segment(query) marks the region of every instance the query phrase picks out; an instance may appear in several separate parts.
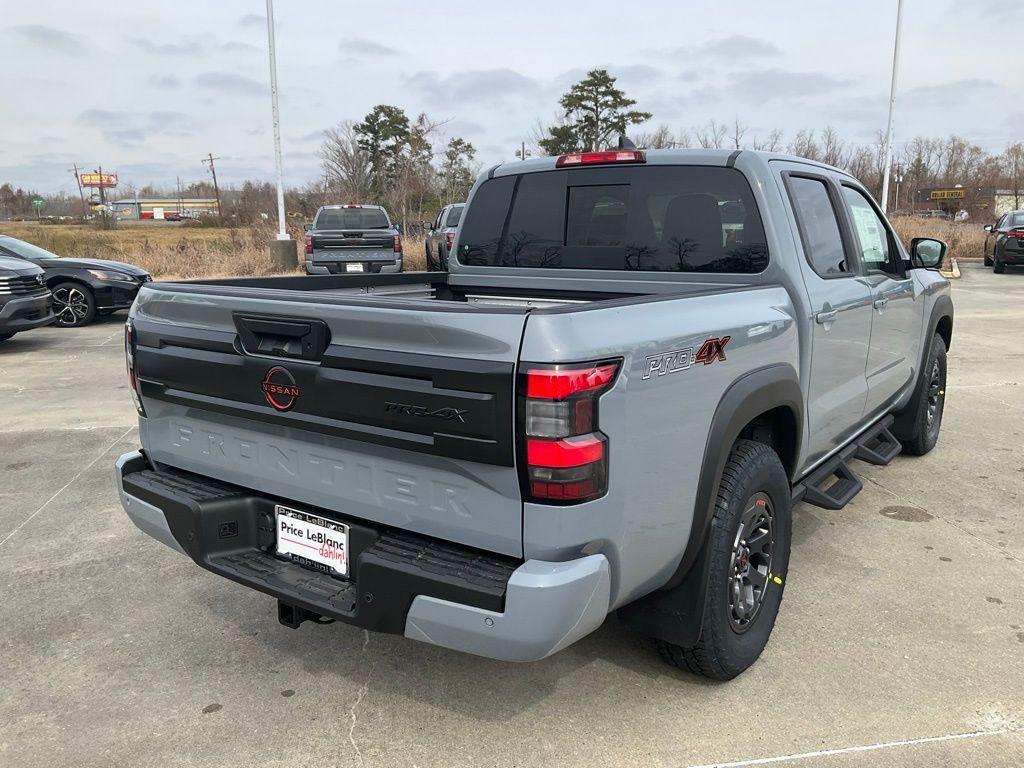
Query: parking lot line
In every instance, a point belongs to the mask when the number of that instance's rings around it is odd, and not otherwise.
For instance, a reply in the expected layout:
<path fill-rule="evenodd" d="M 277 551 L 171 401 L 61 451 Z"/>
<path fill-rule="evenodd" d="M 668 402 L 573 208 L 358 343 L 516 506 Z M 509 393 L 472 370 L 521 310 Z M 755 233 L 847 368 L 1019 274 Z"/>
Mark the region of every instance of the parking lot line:
<path fill-rule="evenodd" d="M 1008 728 L 1004 729 L 953 734 L 915 739 L 839 748 L 786 755 L 729 762 L 689 766 L 689 768 L 740 768 L 744 766 L 754 766 L 825 757 L 903 747 L 995 736 L 1017 732 L 1019 729 Z"/>
<path fill-rule="evenodd" d="M 50 497 L 37 509 L 27 517 L 0 541 L 0 548 L 69 487 L 73 484 L 85 473 L 89 470 L 115 446 L 137 427 L 133 425 L 101 451 L 87 466 L 82 469 L 70 480 Z"/>

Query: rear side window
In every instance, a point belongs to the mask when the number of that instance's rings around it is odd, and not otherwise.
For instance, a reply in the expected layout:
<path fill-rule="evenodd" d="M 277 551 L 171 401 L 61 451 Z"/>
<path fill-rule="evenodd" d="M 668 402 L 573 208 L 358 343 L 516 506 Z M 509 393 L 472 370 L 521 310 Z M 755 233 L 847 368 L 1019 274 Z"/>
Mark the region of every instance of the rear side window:
<path fill-rule="evenodd" d="M 450 209 L 447 215 L 444 226 L 447 227 L 454 227 L 458 226 L 464 207 L 460 206 L 455 208 Z"/>
<path fill-rule="evenodd" d="M 383 210 L 374 208 L 345 208 L 341 209 L 325 209 L 320 211 L 315 221 L 314 228 L 320 230 L 343 229 L 386 229 L 389 225 L 386 215 Z"/>
<path fill-rule="evenodd" d="M 481 266 L 726 273 L 758 273 L 768 265 L 768 251 L 761 219 L 746 178 L 736 169 L 699 166 L 631 166 L 550 171 L 488 180 L 477 190 L 463 225 L 459 258 L 462 263 Z"/>
<path fill-rule="evenodd" d="M 818 274 L 826 277 L 847 274 L 846 258 L 838 221 L 825 182 L 819 179 L 791 176 L 787 180 L 793 206 L 795 210 L 806 255 L 813 268 Z"/>
<path fill-rule="evenodd" d="M 1007 219 L 1005 223 L 1006 227 L 1012 228 L 1024 226 L 1024 213 L 1007 214 Z"/>

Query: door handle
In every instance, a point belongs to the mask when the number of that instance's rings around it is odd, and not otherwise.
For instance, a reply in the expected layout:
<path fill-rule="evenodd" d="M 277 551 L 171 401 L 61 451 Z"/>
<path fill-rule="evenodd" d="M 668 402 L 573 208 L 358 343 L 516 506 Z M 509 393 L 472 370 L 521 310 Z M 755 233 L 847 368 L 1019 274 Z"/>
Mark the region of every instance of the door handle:
<path fill-rule="evenodd" d="M 873 307 L 877 310 L 881 311 L 888 303 L 889 299 L 885 297 L 881 297 L 873 300 Z"/>
<path fill-rule="evenodd" d="M 825 325 L 833 322 L 838 315 L 838 310 L 831 310 L 819 312 L 815 315 L 815 321 L 819 324 Z"/>

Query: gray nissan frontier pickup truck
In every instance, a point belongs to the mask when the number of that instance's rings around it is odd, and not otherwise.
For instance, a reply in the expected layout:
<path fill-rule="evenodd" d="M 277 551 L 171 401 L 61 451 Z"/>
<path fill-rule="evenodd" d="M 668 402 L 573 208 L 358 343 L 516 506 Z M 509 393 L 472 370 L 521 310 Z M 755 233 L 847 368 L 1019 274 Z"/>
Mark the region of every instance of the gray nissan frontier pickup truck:
<path fill-rule="evenodd" d="M 884 466 L 900 453 L 923 455 L 935 446 L 941 424 L 953 313 L 948 282 L 937 272 L 946 248 L 939 240 L 915 239 L 908 253 L 860 182 L 839 169 L 789 156 L 750 151 L 637 150 L 624 140 L 617 149 L 496 165 L 480 177 L 471 192 L 445 273 L 349 274 L 146 283 L 126 326 L 127 371 L 139 417 L 141 449 L 119 457 L 115 471 L 122 505 L 138 528 L 214 573 L 277 598 L 281 624 L 336 621 L 501 660 L 537 661 L 600 628 L 609 613 L 654 643 L 667 662 L 713 678 L 731 679 L 757 660 L 772 630 L 786 585 L 796 501 L 839 510 L 862 489 L 854 459 Z"/>

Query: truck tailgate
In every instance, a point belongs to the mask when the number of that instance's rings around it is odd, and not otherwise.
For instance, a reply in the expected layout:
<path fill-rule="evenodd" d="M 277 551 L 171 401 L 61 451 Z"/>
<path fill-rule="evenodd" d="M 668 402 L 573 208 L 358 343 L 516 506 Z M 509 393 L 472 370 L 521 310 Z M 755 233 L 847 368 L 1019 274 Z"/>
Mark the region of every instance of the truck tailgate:
<path fill-rule="evenodd" d="M 174 290 L 154 286 L 143 290 L 133 310 L 138 386 L 147 417 L 140 419 L 142 444 L 151 460 L 263 492 L 288 501 L 513 556 L 522 554 L 522 508 L 513 450 L 514 370 L 526 316 L 524 311 L 466 306 L 461 310 L 363 298 L 319 297 L 312 291 L 275 291 L 272 299 L 257 291 L 228 291 L 217 297 L 178 284 Z"/>

